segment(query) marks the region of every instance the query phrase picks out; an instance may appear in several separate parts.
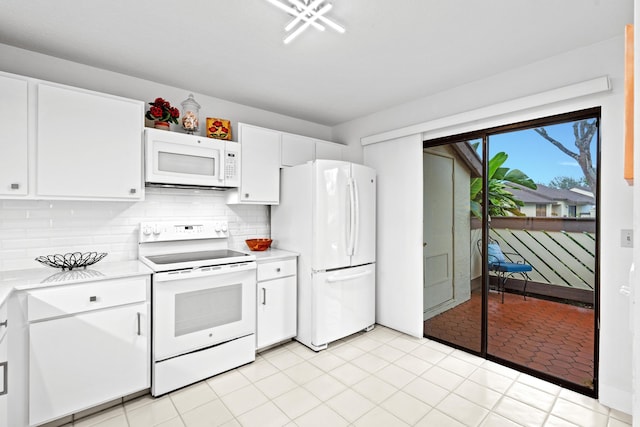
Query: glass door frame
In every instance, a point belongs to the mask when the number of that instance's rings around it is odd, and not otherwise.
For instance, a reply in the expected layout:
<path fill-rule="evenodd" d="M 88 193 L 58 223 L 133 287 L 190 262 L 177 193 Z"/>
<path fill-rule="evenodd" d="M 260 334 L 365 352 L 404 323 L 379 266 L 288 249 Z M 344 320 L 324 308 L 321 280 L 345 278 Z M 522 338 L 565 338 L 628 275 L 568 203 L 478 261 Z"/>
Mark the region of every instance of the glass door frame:
<path fill-rule="evenodd" d="M 594 398 L 598 398 L 599 383 L 598 378 L 599 356 L 600 283 L 600 225 L 601 211 L 600 207 L 601 169 L 601 134 L 600 130 L 601 120 L 601 106 L 592 108 L 525 121 L 449 136 L 423 141 L 423 149 L 474 140 L 482 140 L 482 250 L 482 278 L 481 329 L 480 352 L 447 341 L 440 338 L 425 335 L 425 337 L 479 356 L 486 359 Z M 594 355 L 593 388 L 580 385 L 490 354 L 488 350 L 489 340 L 488 331 L 489 315 L 488 311 L 489 307 L 488 299 L 489 291 L 489 273 L 487 259 L 487 244 L 489 237 L 488 194 L 487 190 L 488 184 L 487 174 L 489 165 L 489 137 L 493 135 L 564 123 L 583 119 L 596 119 L 598 129 L 596 147 L 597 180 L 595 197 L 596 203 L 596 239 L 595 252 L 594 315 Z"/>

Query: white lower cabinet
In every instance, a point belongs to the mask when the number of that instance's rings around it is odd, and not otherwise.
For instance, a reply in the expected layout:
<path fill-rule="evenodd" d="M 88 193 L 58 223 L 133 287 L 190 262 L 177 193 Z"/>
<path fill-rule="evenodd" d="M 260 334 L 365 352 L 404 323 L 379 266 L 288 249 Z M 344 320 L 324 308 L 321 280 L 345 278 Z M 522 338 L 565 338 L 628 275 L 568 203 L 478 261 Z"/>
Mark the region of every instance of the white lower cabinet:
<path fill-rule="evenodd" d="M 297 290 L 296 259 L 258 262 L 257 305 L 257 334 L 256 345 L 257 351 L 261 349 L 294 337 L 297 333 Z"/>
<path fill-rule="evenodd" d="M 150 384 L 150 366 L 149 277 L 138 277 L 56 287 L 28 292 L 27 300 L 29 327 L 29 425 L 37 425 L 69 415 L 147 388 Z"/>
<path fill-rule="evenodd" d="M 0 306 L 0 426 L 8 426 L 8 364 L 8 347 L 7 328 L 8 324 L 7 317 L 7 304 L 5 303 Z"/>

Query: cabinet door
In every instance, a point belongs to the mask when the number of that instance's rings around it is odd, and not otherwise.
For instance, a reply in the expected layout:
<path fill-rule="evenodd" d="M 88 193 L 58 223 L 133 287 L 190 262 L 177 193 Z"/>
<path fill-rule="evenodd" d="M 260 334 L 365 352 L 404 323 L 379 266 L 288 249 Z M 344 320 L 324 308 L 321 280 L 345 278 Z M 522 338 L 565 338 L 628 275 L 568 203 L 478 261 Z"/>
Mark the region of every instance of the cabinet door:
<path fill-rule="evenodd" d="M 6 333 L 6 326 L 3 326 L 4 331 L 0 331 L 0 426 L 4 426 L 8 425 L 8 407 L 7 403 L 8 395 L 8 386 L 7 382 L 8 368 L 8 341 Z M 0 322 L 6 322 L 6 303 L 4 306 L 3 304 L 5 314 L 0 318 Z M 3 309 L 0 309 L 1 313 Z"/>
<path fill-rule="evenodd" d="M 293 134 L 283 133 L 282 135 L 281 148 L 281 162 L 282 166 L 292 166 L 307 163 L 305 162 L 315 160 L 315 140 L 310 138 Z"/>
<path fill-rule="evenodd" d="M 316 154 L 315 159 L 339 160 L 343 160 L 342 159 L 343 146 L 340 144 L 328 142 L 317 141 L 315 149 L 316 149 Z"/>
<path fill-rule="evenodd" d="M 282 341 L 293 337 L 297 334 L 296 313 L 297 308 L 296 303 L 296 288 L 297 284 L 296 275 L 284 278 L 258 283 L 257 306 L 257 348 L 259 349 Z"/>
<path fill-rule="evenodd" d="M 148 344 L 149 337 L 148 302 L 102 310 L 29 324 L 30 359 L 29 364 L 29 400 L 30 424 L 36 424 L 52 420 L 150 387 L 149 372 L 150 355 Z"/>
<path fill-rule="evenodd" d="M 37 98 L 37 151 L 36 192 L 40 196 L 91 198 L 96 199 L 139 199 L 143 198 L 142 148 L 144 104 L 140 102 L 78 89 L 43 84 L 39 84 Z"/>
<path fill-rule="evenodd" d="M 25 196 L 28 191 L 28 109 L 28 86 L 27 81 L 9 77 L 0 76 L 0 195 Z"/>
<path fill-rule="evenodd" d="M 240 201 L 270 204 L 278 204 L 279 198 L 280 139 L 281 133 L 277 131 L 241 124 L 240 125 L 241 160 L 242 164 L 241 169 Z"/>

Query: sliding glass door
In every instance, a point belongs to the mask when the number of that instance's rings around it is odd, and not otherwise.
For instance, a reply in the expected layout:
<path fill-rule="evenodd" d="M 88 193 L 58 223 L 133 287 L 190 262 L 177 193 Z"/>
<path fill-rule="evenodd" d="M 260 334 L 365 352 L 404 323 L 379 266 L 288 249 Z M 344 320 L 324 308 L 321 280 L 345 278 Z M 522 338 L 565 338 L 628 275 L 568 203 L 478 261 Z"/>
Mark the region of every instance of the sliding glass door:
<path fill-rule="evenodd" d="M 597 395 L 597 335 L 595 327 L 598 316 L 598 198 L 599 108 L 582 111 L 425 142 L 423 165 L 424 169 L 424 335 L 592 396 Z"/>

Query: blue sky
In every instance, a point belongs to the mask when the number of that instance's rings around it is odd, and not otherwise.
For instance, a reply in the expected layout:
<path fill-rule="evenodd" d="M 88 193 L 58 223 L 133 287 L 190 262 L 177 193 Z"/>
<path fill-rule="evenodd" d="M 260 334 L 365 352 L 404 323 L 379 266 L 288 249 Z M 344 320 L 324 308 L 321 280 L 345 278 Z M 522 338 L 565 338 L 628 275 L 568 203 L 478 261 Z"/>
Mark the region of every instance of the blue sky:
<path fill-rule="evenodd" d="M 547 185 L 554 178 L 560 176 L 567 176 L 579 179 L 584 176 L 580 167 L 573 159 L 561 151 L 537 133 L 532 129 L 489 136 L 489 156 L 492 157 L 496 152 L 505 151 L 509 157 L 503 166 L 520 169 L 536 182 Z M 560 142 L 571 151 L 577 152 L 574 142 L 572 122 L 557 125 L 545 126 L 548 134 Z M 591 149 L 592 159 L 595 167 L 597 159 L 597 139 L 595 136 L 591 143 Z"/>

